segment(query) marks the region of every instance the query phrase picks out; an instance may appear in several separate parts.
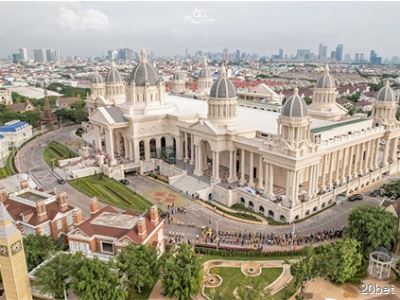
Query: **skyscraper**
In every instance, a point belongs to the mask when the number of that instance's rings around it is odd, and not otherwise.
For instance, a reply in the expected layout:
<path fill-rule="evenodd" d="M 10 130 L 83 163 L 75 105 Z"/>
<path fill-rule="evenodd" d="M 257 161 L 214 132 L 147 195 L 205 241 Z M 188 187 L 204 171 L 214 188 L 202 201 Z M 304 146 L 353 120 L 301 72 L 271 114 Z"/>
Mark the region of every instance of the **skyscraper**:
<path fill-rule="evenodd" d="M 382 63 L 382 58 L 378 56 L 376 52 L 373 50 L 371 50 L 370 53 L 370 64 L 374 65 L 378 65 Z"/>
<path fill-rule="evenodd" d="M 235 56 L 235 60 L 238 61 L 240 60 L 241 55 L 240 50 L 236 50 Z"/>
<path fill-rule="evenodd" d="M 284 50 L 280 48 L 279 51 L 278 57 L 281 59 L 283 58 L 284 54 Z"/>
<path fill-rule="evenodd" d="M 342 62 L 343 56 L 343 44 L 338 44 L 336 47 L 335 56 L 336 60 L 340 62 L 341 60 Z"/>
<path fill-rule="evenodd" d="M 20 60 L 23 62 L 27 62 L 29 60 L 28 53 L 26 48 L 20 48 L 18 49 L 19 51 Z"/>
<path fill-rule="evenodd" d="M 34 49 L 33 52 L 33 57 L 35 62 L 42 63 L 46 62 L 46 53 L 45 49 L 41 48 L 42 49 Z"/>
<path fill-rule="evenodd" d="M 319 45 L 318 57 L 319 59 L 323 59 L 327 57 L 327 45 L 325 45 L 321 43 Z"/>

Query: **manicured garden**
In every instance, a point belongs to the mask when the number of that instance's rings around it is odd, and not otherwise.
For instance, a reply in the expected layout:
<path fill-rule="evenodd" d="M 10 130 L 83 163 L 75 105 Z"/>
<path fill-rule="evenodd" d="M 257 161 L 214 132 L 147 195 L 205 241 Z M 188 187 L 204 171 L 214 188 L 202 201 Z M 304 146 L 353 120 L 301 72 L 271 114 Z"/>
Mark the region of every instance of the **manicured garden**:
<path fill-rule="evenodd" d="M 69 182 L 74 188 L 91 197 L 97 197 L 102 202 L 124 209 L 126 209 L 138 212 L 145 212 L 152 204 L 148 200 L 133 191 L 121 183 L 113 179 L 107 177 L 102 174 L 96 175 L 70 180 Z"/>
<path fill-rule="evenodd" d="M 44 150 L 43 154 L 46 162 L 49 166 L 53 166 L 53 162 L 54 162 L 54 166 L 58 166 L 58 160 L 66 159 L 71 158 L 78 157 L 78 154 L 77 154 L 70 149 L 64 145 L 56 141 L 50 141 Z"/>
<path fill-rule="evenodd" d="M 277 279 L 282 272 L 282 268 L 263 268 L 260 275 L 255 277 L 251 277 L 245 276 L 239 268 L 231 267 L 215 267 L 210 269 L 210 273 L 219 275 L 222 279 L 222 283 L 219 287 L 215 288 L 206 288 L 205 292 L 208 295 L 212 295 L 211 290 L 215 289 L 215 294 L 222 299 L 233 299 L 233 291 L 240 285 L 245 281 L 252 285 L 252 283 L 258 280 L 262 282 L 261 288 L 264 288 Z"/>

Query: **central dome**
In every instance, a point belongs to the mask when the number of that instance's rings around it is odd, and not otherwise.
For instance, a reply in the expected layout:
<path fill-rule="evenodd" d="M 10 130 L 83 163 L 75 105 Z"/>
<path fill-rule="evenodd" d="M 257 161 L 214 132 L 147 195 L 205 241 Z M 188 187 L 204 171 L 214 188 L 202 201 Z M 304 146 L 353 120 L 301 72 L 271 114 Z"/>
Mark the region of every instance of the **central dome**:
<path fill-rule="evenodd" d="M 319 88 L 334 88 L 336 87 L 335 82 L 333 78 L 329 72 L 329 67 L 330 66 L 326 65 L 324 73 L 317 81 L 316 87 Z"/>
<path fill-rule="evenodd" d="M 282 116 L 288 117 L 301 118 L 306 117 L 308 114 L 308 110 L 307 105 L 303 99 L 298 95 L 298 90 L 296 87 L 294 90 L 294 94 L 286 101 L 282 109 Z"/>
<path fill-rule="evenodd" d="M 91 79 L 91 83 L 94 84 L 103 84 L 104 82 L 102 77 L 99 73 L 97 69 L 97 67 L 95 71 L 95 72 L 92 78 Z"/>
<path fill-rule="evenodd" d="M 199 78 L 211 78 L 212 75 L 210 70 L 209 70 L 206 57 L 203 57 L 203 65 L 202 69 L 201 69 L 199 74 Z"/>
<path fill-rule="evenodd" d="M 221 65 L 220 78 L 214 82 L 214 83 L 211 88 L 210 93 L 210 97 L 215 98 L 232 98 L 236 97 L 236 91 L 234 86 L 231 81 L 227 78 L 226 70 L 224 66 L 225 65 Z"/>
<path fill-rule="evenodd" d="M 158 75 L 156 71 L 147 61 L 146 53 L 144 49 L 142 49 L 141 52 L 141 58 L 139 63 L 133 70 L 130 76 L 130 80 L 131 82 L 135 82 L 136 86 L 144 86 L 147 84 L 150 86 L 156 86 L 159 79 Z"/>

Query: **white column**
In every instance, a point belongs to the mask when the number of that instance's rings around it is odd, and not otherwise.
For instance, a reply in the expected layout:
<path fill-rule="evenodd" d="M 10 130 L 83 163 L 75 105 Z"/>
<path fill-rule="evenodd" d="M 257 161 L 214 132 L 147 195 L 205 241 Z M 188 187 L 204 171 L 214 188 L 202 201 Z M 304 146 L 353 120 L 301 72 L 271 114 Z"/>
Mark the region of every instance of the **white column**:
<path fill-rule="evenodd" d="M 271 164 L 269 164 L 268 173 L 269 171 L 269 179 L 268 186 L 269 194 L 271 195 L 275 194 L 273 192 L 273 184 L 274 180 L 273 175 L 273 165 Z"/>
<path fill-rule="evenodd" d="M 329 179 L 328 185 L 329 183 L 329 188 L 332 189 L 333 185 L 333 163 L 335 152 L 331 152 L 329 155 L 330 155 L 329 173 L 329 178 L 328 181 Z"/>
<path fill-rule="evenodd" d="M 183 154 L 181 141 L 181 137 L 180 136 L 176 136 L 178 137 L 175 137 L 176 145 L 175 143 L 176 153 L 176 160 L 182 160 L 183 158 Z"/>
<path fill-rule="evenodd" d="M 397 154 L 398 144 L 399 140 L 398 137 L 396 137 L 392 139 L 393 141 L 393 146 L 392 150 L 391 159 L 393 162 L 397 161 Z"/>
<path fill-rule="evenodd" d="M 96 150 L 100 150 L 102 152 L 101 136 L 100 133 L 100 126 L 96 125 L 94 125 L 95 137 L 95 146 Z"/>
<path fill-rule="evenodd" d="M 261 190 L 263 186 L 263 160 L 261 154 L 259 157 L 258 177 L 258 189 L 260 189 Z"/>
<path fill-rule="evenodd" d="M 234 162 L 234 151 L 229 150 L 229 173 L 228 182 L 231 183 L 235 181 L 234 176 L 234 167 L 235 169 Z"/>
<path fill-rule="evenodd" d="M 135 162 L 139 162 L 140 160 L 140 156 L 139 141 L 137 141 L 133 140 L 132 143 L 133 141 L 134 156 L 134 160 Z"/>
<path fill-rule="evenodd" d="M 145 160 L 149 160 L 151 156 L 150 153 L 151 155 L 150 151 L 150 147 L 149 140 L 144 140 L 145 148 Z"/>
<path fill-rule="evenodd" d="M 220 152 L 216 151 L 218 152 L 215 152 L 216 161 L 215 168 L 216 173 L 215 180 L 214 182 L 217 183 L 221 182 L 220 175 L 219 167 L 220 161 Z"/>
<path fill-rule="evenodd" d="M 327 159 L 327 155 L 324 155 L 322 161 L 322 166 L 321 183 L 321 189 L 324 190 L 326 189 L 325 180 L 326 182 L 326 175 Z"/>
<path fill-rule="evenodd" d="M 387 165 L 388 161 L 389 151 L 390 143 L 391 145 L 391 139 L 390 141 L 389 139 L 385 141 L 384 149 L 383 162 L 384 165 Z"/>
<path fill-rule="evenodd" d="M 241 157 L 240 155 L 241 161 L 241 168 L 240 172 L 241 174 L 240 183 L 241 185 L 245 184 L 245 150 L 243 149 L 241 149 Z"/>
<path fill-rule="evenodd" d="M 185 131 L 184 134 L 184 141 L 185 149 L 184 162 L 186 162 L 187 163 L 189 158 L 188 153 L 188 148 L 189 150 L 188 143 L 188 135 Z"/>
<path fill-rule="evenodd" d="M 348 173 L 349 179 L 353 178 L 353 171 L 354 155 L 354 146 L 351 146 L 350 149 L 349 164 L 348 169 Z"/>
<path fill-rule="evenodd" d="M 190 164 L 193 165 L 194 161 L 194 137 L 192 133 L 191 138 L 191 144 L 190 142 L 191 146 L 190 145 L 191 149 L 191 153 L 190 160 Z"/>
<path fill-rule="evenodd" d="M 342 166 L 342 183 L 345 183 L 346 181 L 346 170 L 348 162 L 349 152 L 349 148 L 345 148 L 343 151 Z"/>
<path fill-rule="evenodd" d="M 112 158 L 114 158 L 114 145 L 113 132 L 111 128 L 110 128 L 106 130 L 106 144 L 107 154 Z"/>
<path fill-rule="evenodd" d="M 253 152 L 250 152 L 250 156 L 249 171 L 249 185 L 254 186 L 254 163 L 253 158 L 254 160 L 254 156 Z"/>
<path fill-rule="evenodd" d="M 314 165 L 310 166 L 309 165 L 308 172 L 308 195 L 310 199 L 311 199 L 314 193 L 314 186 L 313 188 L 314 182 Z"/>

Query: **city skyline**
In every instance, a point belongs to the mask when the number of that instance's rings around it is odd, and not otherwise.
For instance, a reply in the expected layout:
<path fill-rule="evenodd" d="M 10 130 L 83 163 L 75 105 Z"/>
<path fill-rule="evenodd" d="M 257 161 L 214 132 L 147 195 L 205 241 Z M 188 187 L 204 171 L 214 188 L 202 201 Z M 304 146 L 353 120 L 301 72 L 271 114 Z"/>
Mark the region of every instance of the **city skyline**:
<path fill-rule="evenodd" d="M 400 33 L 400 29 L 395 23 L 396 18 L 395 14 L 400 3 L 391 3 L 352 2 L 336 4 L 330 3 L 290 2 L 249 2 L 244 7 L 242 2 L 234 2 L 194 3 L 186 2 L 173 5 L 163 2 L 144 3 L 140 2 L 126 3 L 89 2 L 81 3 L 21 3 L 1 2 L 0 17 L 2 25 L 0 29 L 0 38 L 8 41 L 0 50 L 0 57 L 8 57 L 21 47 L 28 48 L 30 57 L 34 48 L 59 48 L 64 56 L 80 55 L 85 56 L 101 56 L 106 54 L 109 49 L 129 47 L 137 51 L 143 46 L 159 55 L 183 54 L 187 47 L 192 54 L 195 50 L 220 51 L 227 47 L 231 53 L 238 49 L 247 52 L 268 55 L 278 53 L 278 49 L 284 49 L 285 54 L 295 54 L 298 49 L 309 49 L 316 54 L 320 43 L 328 46 L 328 55 L 339 43 L 344 45 L 343 54 L 368 53 L 373 49 L 383 57 L 399 56 L 400 51 L 400 43 L 393 37 Z M 22 15 L 17 12 L 28 9 L 31 15 Z M 31 30 L 27 35 L 26 27 Z M 153 9 L 155 3 L 159 9 Z M 229 4 L 229 10 L 223 9 Z M 358 34 L 364 30 L 366 34 Z"/>

